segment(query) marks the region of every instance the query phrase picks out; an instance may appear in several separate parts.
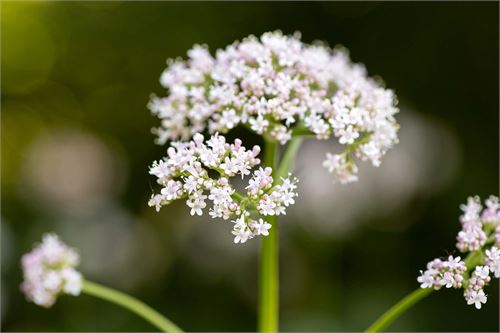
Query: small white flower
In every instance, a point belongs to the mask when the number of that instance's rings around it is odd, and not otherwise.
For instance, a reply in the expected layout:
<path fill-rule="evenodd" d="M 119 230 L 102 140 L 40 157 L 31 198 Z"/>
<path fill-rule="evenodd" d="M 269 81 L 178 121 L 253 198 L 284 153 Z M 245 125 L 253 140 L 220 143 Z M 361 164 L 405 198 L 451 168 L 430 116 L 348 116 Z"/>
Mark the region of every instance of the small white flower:
<path fill-rule="evenodd" d="M 496 278 L 500 278 L 500 250 L 498 247 L 494 246 L 489 249 L 485 251 L 486 257 L 486 263 L 489 267 L 489 268 Z"/>
<path fill-rule="evenodd" d="M 162 195 L 157 194 L 153 194 L 148 202 L 148 204 L 151 208 L 152 207 L 154 206 L 157 212 L 159 212 L 161 208 L 164 203 L 164 196 Z"/>
<path fill-rule="evenodd" d="M 440 285 L 444 285 L 446 288 L 450 288 L 453 287 L 455 281 L 453 273 L 448 271 L 444 273 L 442 278 L 440 282 L 442 284 Z"/>
<path fill-rule="evenodd" d="M 275 208 L 276 208 L 276 204 L 269 195 L 265 194 L 261 200 L 260 200 L 258 205 L 257 208 L 262 215 L 266 216 L 270 215 L 271 216 L 276 215 Z"/>
<path fill-rule="evenodd" d="M 236 223 L 235 224 L 234 228 L 240 229 L 242 228 L 246 228 L 245 217 L 245 216 L 243 213 L 239 218 L 232 222 Z"/>
<path fill-rule="evenodd" d="M 482 228 L 482 223 L 475 221 L 470 221 L 463 224 L 462 230 L 458 233 L 457 238 L 457 247 L 461 252 L 470 251 L 476 251 L 480 249 L 484 245 L 486 241 L 486 235 Z"/>
<path fill-rule="evenodd" d="M 466 297 L 467 303 L 469 305 L 475 304 L 476 309 L 481 309 L 483 303 L 484 305 L 487 301 L 487 297 L 482 289 L 481 289 L 477 291 L 475 290 L 471 290 L 466 293 Z"/>
<path fill-rule="evenodd" d="M 250 238 L 251 238 L 252 233 L 245 227 L 240 227 L 242 228 L 237 228 L 233 229 L 232 233 L 235 237 L 234 239 L 234 243 L 244 243 Z"/>
<path fill-rule="evenodd" d="M 232 159 L 228 157 L 227 157 L 224 159 L 224 163 L 221 164 L 220 167 L 227 175 L 231 176 L 235 175 L 238 171 L 238 166 L 235 159 Z"/>
<path fill-rule="evenodd" d="M 262 219 L 259 219 L 258 222 L 253 223 L 253 225 L 252 225 L 255 230 L 255 232 L 257 235 L 261 235 L 268 236 L 269 234 L 269 230 L 273 226 Z"/>
<path fill-rule="evenodd" d="M 166 187 L 162 188 L 161 193 L 165 198 L 167 200 L 173 200 L 178 199 L 181 188 L 181 184 L 178 182 L 173 180 L 169 180 L 165 186 Z"/>
<path fill-rule="evenodd" d="M 237 115 L 235 110 L 234 109 L 230 109 L 222 112 L 222 116 L 220 120 L 221 125 L 226 128 L 231 129 L 236 126 L 239 122 L 241 118 Z"/>
<path fill-rule="evenodd" d="M 249 123 L 252 130 L 259 134 L 263 134 L 269 125 L 269 121 L 267 120 L 260 114 L 255 118 L 253 118 L 253 117 L 249 119 Z"/>
<path fill-rule="evenodd" d="M 196 192 L 195 194 L 186 201 L 187 206 L 191 208 L 190 213 L 190 215 L 196 215 L 194 214 L 201 216 L 203 213 L 203 209 L 207 206 L 205 200 L 207 196 L 202 194 L 202 192 Z"/>
<path fill-rule="evenodd" d="M 343 129 L 339 130 L 339 137 L 340 135 L 339 142 L 342 144 L 352 144 L 359 136 L 359 132 L 355 131 L 353 127 L 350 124 L 345 130 Z"/>
<path fill-rule="evenodd" d="M 271 186 L 273 179 L 271 175 L 272 169 L 269 167 L 264 168 L 260 167 L 258 170 L 254 171 L 253 176 L 249 181 L 249 185 L 246 187 L 249 195 L 257 195 L 263 191 Z"/>
<path fill-rule="evenodd" d="M 345 184 L 357 181 L 357 167 L 353 164 L 349 163 L 343 155 L 335 155 L 328 153 L 326 155 L 326 159 L 323 163 L 323 166 L 331 173 L 335 175 L 335 179 L 337 179 L 341 184 Z"/>
<path fill-rule="evenodd" d="M 461 223 L 475 222 L 479 220 L 479 214 L 482 208 L 481 201 L 480 203 L 480 199 L 477 195 L 473 197 L 469 197 L 466 204 L 464 204 L 460 205 L 461 210 L 465 213 L 460 217 Z"/>
<path fill-rule="evenodd" d="M 185 190 L 190 194 L 196 191 L 198 187 L 198 183 L 197 179 L 193 176 L 191 174 L 191 176 L 184 178 L 184 186 L 183 184 L 184 190 Z"/>
<path fill-rule="evenodd" d="M 428 270 L 424 272 L 420 271 L 421 275 L 417 278 L 417 281 L 421 284 L 420 287 L 423 288 L 432 288 L 434 285 L 434 281 L 435 277 L 434 274 Z"/>
<path fill-rule="evenodd" d="M 490 274 L 489 266 L 476 266 L 475 270 L 475 274 L 480 278 L 484 280 L 490 279 L 489 278 L 489 272 Z"/>

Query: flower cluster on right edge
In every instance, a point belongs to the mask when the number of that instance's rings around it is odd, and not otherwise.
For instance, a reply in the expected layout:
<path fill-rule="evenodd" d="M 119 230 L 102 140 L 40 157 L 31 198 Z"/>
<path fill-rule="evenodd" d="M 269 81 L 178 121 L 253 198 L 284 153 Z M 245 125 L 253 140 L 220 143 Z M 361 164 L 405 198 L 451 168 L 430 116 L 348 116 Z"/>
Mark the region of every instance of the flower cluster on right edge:
<path fill-rule="evenodd" d="M 487 300 L 487 296 L 484 291 L 484 287 L 491 281 L 490 274 L 499 279 L 500 275 L 500 206 L 498 197 L 492 195 L 484 202 L 487 208 L 483 209 L 479 196 L 469 197 L 467 203 L 460 206 L 463 212 L 460 218 L 462 229 L 457 236 L 457 248 L 461 253 L 469 253 L 463 261 L 460 257 L 449 256 L 446 261 L 438 258 L 431 261 L 427 264 L 427 270 L 423 271 L 417 279 L 422 288 L 431 288 L 438 290 L 443 287 L 450 288 L 463 288 L 465 299 L 469 305 L 474 305 L 478 310 Z"/>

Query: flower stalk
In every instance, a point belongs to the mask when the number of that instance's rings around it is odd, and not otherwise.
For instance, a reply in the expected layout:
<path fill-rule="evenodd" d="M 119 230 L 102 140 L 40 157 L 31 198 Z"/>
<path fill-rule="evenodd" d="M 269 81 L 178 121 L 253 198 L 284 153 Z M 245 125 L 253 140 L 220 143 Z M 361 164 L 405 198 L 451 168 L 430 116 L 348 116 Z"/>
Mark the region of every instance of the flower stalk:
<path fill-rule="evenodd" d="M 170 333 L 180 333 L 184 332 L 180 328 L 156 311 L 141 301 L 134 298 L 126 294 L 87 280 L 83 280 L 82 289 L 81 291 L 86 294 L 97 297 L 127 309 L 135 313 L 163 332 Z"/>
<path fill-rule="evenodd" d="M 387 327 L 395 320 L 404 313 L 410 308 L 428 295 L 435 290 L 431 289 L 422 289 L 420 288 L 415 290 L 411 293 L 406 296 L 402 299 L 396 304 L 387 311 L 368 328 L 364 332 L 381 332 Z"/>
<path fill-rule="evenodd" d="M 420 288 L 415 290 L 406 296 L 379 317 L 365 332 L 380 332 L 386 328 L 414 305 L 432 293 L 436 289 L 428 288 Z M 463 263 L 466 269 L 465 276 L 469 276 L 469 271 L 473 271 L 476 266 L 482 264 L 485 258 L 485 256 L 482 250 L 478 250 L 469 253 L 464 260 Z M 488 231 L 493 233 L 487 235 L 489 240 L 495 235 L 492 231 Z"/>
<path fill-rule="evenodd" d="M 383 314 L 369 327 L 364 332 L 381 332 L 390 325 L 398 318 L 407 311 L 414 305 L 432 293 L 435 289 L 427 288 L 419 288 L 407 295 Z M 464 261 L 468 269 L 476 264 L 476 260 L 477 256 L 476 252 L 473 252 L 467 256 L 467 257 Z"/>
<path fill-rule="evenodd" d="M 269 216 L 266 221 L 273 226 L 268 236 L 262 239 L 260 258 L 259 285 L 259 299 L 258 328 L 259 332 L 277 332 L 279 325 L 279 229 L 277 216 Z M 302 138 L 296 136 L 288 144 L 281 158 L 278 167 L 278 153 L 279 145 L 274 142 L 266 140 L 264 162 L 265 166 L 272 167 L 274 172 L 273 177 L 278 180 L 287 175 L 293 164 L 296 155 L 302 142 Z"/>
<path fill-rule="evenodd" d="M 271 231 L 267 237 L 262 238 L 261 245 L 259 280 L 259 299 L 258 328 L 259 332 L 275 332 L 278 330 L 279 312 L 279 241 L 278 220 L 276 216 L 270 216 L 265 220 L 272 225 Z M 278 143 L 266 140 L 265 143 L 265 153 L 264 162 L 265 166 L 272 167 L 274 172 L 276 172 L 277 156 L 279 147 Z"/>

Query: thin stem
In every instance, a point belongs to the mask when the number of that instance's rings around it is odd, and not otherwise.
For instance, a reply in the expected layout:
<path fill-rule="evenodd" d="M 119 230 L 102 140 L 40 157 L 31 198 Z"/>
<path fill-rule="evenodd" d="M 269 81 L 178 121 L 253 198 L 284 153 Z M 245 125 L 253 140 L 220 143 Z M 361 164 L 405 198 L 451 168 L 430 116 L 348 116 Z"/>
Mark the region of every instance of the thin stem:
<path fill-rule="evenodd" d="M 304 139 L 300 137 L 296 137 L 291 140 L 286 149 L 281 159 L 280 164 L 276 176 L 279 180 L 280 177 L 285 177 L 291 169 L 293 165 L 294 160 L 297 153 L 303 140 Z"/>
<path fill-rule="evenodd" d="M 395 320 L 415 304 L 433 292 L 435 290 L 431 288 L 419 288 L 406 296 L 388 310 L 371 325 L 365 332 L 380 332 L 391 324 Z M 470 270 L 483 261 L 484 256 L 481 250 L 469 253 L 464 260 L 464 262 L 468 270 Z"/>
<path fill-rule="evenodd" d="M 260 332 L 277 332 L 278 328 L 279 308 L 279 261 L 278 240 L 279 238 L 277 216 L 271 216 L 266 219 L 272 226 L 268 236 L 262 237 L 261 242 L 259 281 L 259 299 L 258 328 Z M 274 173 L 277 162 L 278 144 L 265 140 L 265 151 L 264 164 L 273 168 Z"/>
<path fill-rule="evenodd" d="M 369 327 L 365 332 L 379 332 L 383 330 L 408 309 L 435 290 L 429 288 L 425 289 L 419 288 L 409 294 L 392 307 L 386 312 Z"/>
<path fill-rule="evenodd" d="M 170 333 L 182 333 L 183 331 L 173 323 L 164 317 L 159 313 L 144 303 L 124 293 L 98 284 L 84 279 L 83 284 L 82 292 L 105 300 L 128 309 L 141 317 L 162 331 Z"/>

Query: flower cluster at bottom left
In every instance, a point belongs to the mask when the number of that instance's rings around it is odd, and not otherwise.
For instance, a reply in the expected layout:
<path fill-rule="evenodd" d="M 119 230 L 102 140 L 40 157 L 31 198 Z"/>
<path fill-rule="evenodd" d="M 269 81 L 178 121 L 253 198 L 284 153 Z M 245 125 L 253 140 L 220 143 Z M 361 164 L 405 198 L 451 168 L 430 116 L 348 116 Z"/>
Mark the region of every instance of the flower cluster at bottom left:
<path fill-rule="evenodd" d="M 75 268 L 79 263 L 79 255 L 76 251 L 65 244 L 54 234 L 45 234 L 41 243 L 30 252 L 26 254 L 22 257 L 22 264 L 24 280 L 21 285 L 21 289 L 29 300 L 40 306 L 49 307 L 53 305 L 60 294 L 79 295 L 82 287 L 82 275 Z"/>

